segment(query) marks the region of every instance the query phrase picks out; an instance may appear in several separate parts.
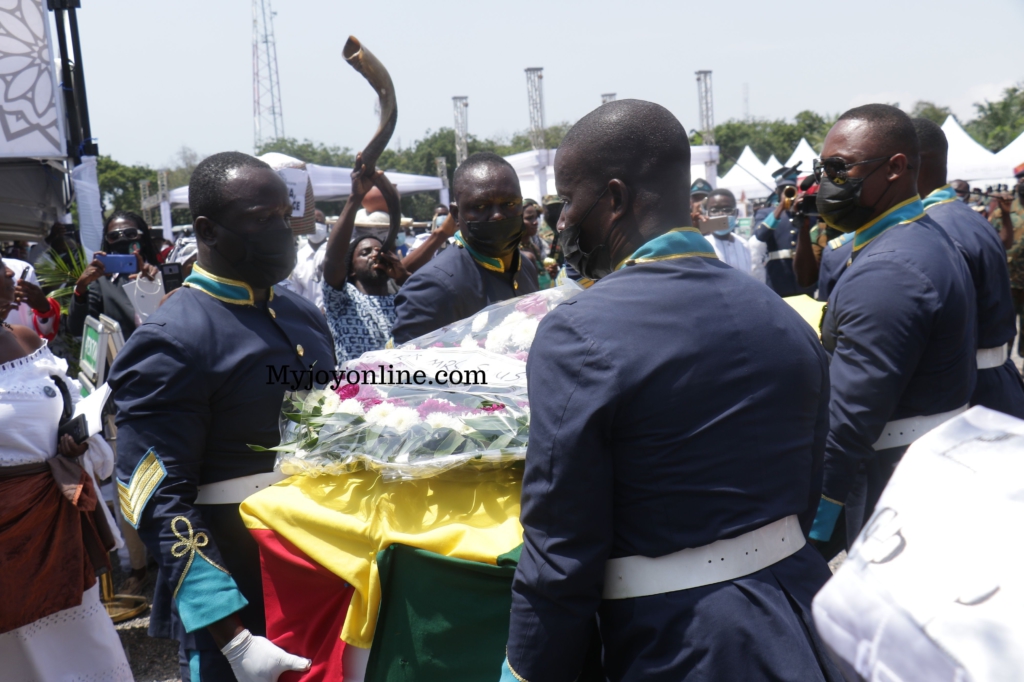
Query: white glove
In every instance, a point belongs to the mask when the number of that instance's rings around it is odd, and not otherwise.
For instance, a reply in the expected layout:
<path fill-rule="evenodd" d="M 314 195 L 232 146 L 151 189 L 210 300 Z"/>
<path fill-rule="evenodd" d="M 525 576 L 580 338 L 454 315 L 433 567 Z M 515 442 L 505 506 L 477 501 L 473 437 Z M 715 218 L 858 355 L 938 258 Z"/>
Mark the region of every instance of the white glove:
<path fill-rule="evenodd" d="M 246 628 L 221 649 L 227 659 L 238 682 L 276 682 L 281 673 L 287 671 L 308 671 L 311 665 L 311 660 L 287 653 L 264 637 L 254 636 Z"/>

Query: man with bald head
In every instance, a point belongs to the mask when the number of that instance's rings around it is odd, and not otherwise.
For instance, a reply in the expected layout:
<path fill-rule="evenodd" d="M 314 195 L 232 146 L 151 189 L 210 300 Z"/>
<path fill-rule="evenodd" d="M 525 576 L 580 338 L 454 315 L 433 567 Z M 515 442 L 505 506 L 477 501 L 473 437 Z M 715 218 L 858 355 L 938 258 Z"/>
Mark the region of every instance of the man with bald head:
<path fill-rule="evenodd" d="M 719 260 L 709 242 L 690 223 L 690 152 L 686 130 L 667 109 L 647 101 L 621 100 L 601 106 L 578 122 L 560 144 L 555 170 L 557 189 L 565 204 L 557 226 L 567 262 L 595 284 L 548 314 L 539 326 L 527 368 L 532 423 L 522 491 L 523 549 L 513 584 L 513 603 L 503 680 L 568 681 L 578 678 L 597 617 L 606 675 L 609 680 L 827 680 L 826 659 L 807 630 L 811 599 L 831 574 L 821 556 L 804 542 L 819 496 L 829 388 L 827 358 L 813 330 L 771 290 Z M 765 353 L 764 339 L 771 338 L 772 354 Z"/>
<path fill-rule="evenodd" d="M 820 183 L 816 206 L 827 225 L 853 235 L 850 264 L 831 290 L 822 329 L 822 344 L 832 354 L 830 420 L 822 497 L 810 537 L 818 541 L 830 541 L 841 514 L 845 510 L 845 544 L 850 546 L 870 517 L 880 494 L 910 442 L 968 407 L 975 385 L 977 324 L 974 287 L 966 263 L 945 231 L 927 214 L 917 190 L 921 162 L 917 135 L 910 118 L 896 107 L 871 103 L 845 112 L 829 132 L 814 170 Z"/>
<path fill-rule="evenodd" d="M 473 154 L 456 169 L 453 180 L 453 198 L 449 211 L 456 221 L 456 248 L 447 248 L 409 277 L 395 299 L 397 318 L 392 332 L 394 344 L 399 345 L 456 321 L 469 317 L 490 304 L 538 291 L 536 269 L 529 260 L 521 257 L 519 247 L 523 232 L 523 202 L 518 177 L 510 164 L 498 155 L 489 152 Z"/>
<path fill-rule="evenodd" d="M 290 221 L 292 209 L 286 184 L 266 163 L 240 152 L 225 152 L 209 156 L 196 167 L 189 182 L 189 200 L 199 257 L 183 287 L 136 329 L 112 365 L 108 379 L 117 409 L 118 445 L 117 478 L 122 515 L 137 531 L 159 566 L 149 634 L 179 640 L 182 679 L 187 682 L 274 682 L 283 670 L 307 670 L 309 661 L 284 652 L 266 639 L 259 551 L 239 515 L 239 503 L 258 489 L 284 478 L 273 472 L 275 454 L 268 450 L 280 442 L 278 424 L 285 385 L 273 379 L 275 373 L 334 367 L 334 352 L 323 315 L 307 299 L 274 286 L 289 275 L 297 259 Z M 265 449 L 256 453 L 250 443 Z"/>
<path fill-rule="evenodd" d="M 923 200 L 926 214 L 936 222 L 954 242 L 966 261 L 975 288 L 978 323 L 977 342 L 977 382 L 970 404 L 983 406 L 1024 419 L 1024 384 L 1017 368 L 1010 356 L 1012 342 L 1016 335 L 1016 316 L 1011 293 L 1005 252 L 999 238 L 988 222 L 961 200 L 954 185 L 946 182 L 948 142 L 940 126 L 928 119 L 914 118 L 913 122 L 920 146 L 920 170 L 918 176 L 918 191 Z"/>

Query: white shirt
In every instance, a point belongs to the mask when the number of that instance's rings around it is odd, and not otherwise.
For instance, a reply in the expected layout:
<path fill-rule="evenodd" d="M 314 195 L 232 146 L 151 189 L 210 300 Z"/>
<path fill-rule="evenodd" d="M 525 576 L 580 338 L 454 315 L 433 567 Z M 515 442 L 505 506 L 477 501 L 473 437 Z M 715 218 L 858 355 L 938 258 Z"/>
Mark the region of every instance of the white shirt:
<path fill-rule="evenodd" d="M 738 270 L 753 275 L 751 253 L 747 241 L 738 235 L 732 234 L 722 237 L 710 233 L 706 237 L 711 243 L 719 259 Z"/>
<path fill-rule="evenodd" d="M 324 311 L 324 304 L 321 283 L 323 279 L 323 264 L 327 245 L 324 241 L 315 252 L 307 240 L 297 251 L 297 265 L 287 280 L 287 288 L 310 301 L 320 310 Z"/>
<path fill-rule="evenodd" d="M 17 259 L 5 257 L 2 263 L 14 273 L 14 282 L 17 283 L 25 269 L 28 268 L 28 274 L 24 277 L 25 281 L 29 282 L 38 286 L 38 280 L 33 266 L 26 262 Z M 33 313 L 31 308 L 27 303 L 23 302 L 8 313 L 5 321 L 9 324 L 13 324 L 22 325 L 33 329 Z"/>
<path fill-rule="evenodd" d="M 767 261 L 767 244 L 759 240 L 755 235 L 751 235 L 747 243 L 751 261 L 751 273 L 754 278 L 761 282 L 766 284 L 766 270 L 765 266 Z"/>

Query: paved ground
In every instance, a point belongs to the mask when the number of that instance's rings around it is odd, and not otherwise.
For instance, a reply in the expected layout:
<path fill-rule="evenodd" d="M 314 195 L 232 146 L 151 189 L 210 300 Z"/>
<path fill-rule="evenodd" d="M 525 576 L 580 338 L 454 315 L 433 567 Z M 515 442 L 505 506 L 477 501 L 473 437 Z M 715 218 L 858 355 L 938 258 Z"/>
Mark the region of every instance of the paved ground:
<path fill-rule="evenodd" d="M 178 663 L 178 645 L 176 641 L 149 637 L 147 631 L 149 624 L 149 611 L 142 614 L 143 616 L 115 625 L 119 635 L 136 682 L 181 682 Z M 154 587 L 155 569 L 150 569 L 145 594 L 148 601 L 152 599 Z M 120 587 L 126 575 L 115 565 L 114 579 L 116 587 Z"/>

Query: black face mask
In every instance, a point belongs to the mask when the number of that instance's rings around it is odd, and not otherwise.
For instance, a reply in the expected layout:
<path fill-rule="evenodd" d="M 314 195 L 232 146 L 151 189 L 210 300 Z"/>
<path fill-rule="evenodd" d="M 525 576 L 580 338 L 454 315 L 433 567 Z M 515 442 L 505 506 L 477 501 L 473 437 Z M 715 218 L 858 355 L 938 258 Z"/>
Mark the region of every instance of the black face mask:
<path fill-rule="evenodd" d="M 611 252 L 606 244 L 602 244 L 585 253 L 580 247 L 579 242 L 582 224 L 599 202 L 608 189 L 607 184 L 604 190 L 600 193 L 591 206 L 575 224 L 566 224 L 561 233 L 559 239 L 566 261 L 578 272 L 585 277 L 596 280 L 613 273 L 614 265 L 611 261 Z"/>
<path fill-rule="evenodd" d="M 822 177 L 816 197 L 816 205 L 821 218 L 830 226 L 843 232 L 854 232 L 869 221 L 878 202 L 872 206 L 866 206 L 860 203 L 860 199 L 863 182 L 886 164 L 888 159 L 880 164 L 866 176 L 862 178 L 848 178 L 844 184 L 838 185 L 826 176 Z M 885 193 L 892 186 L 891 182 Z M 885 196 L 884 192 L 879 201 Z"/>
<path fill-rule="evenodd" d="M 219 231 L 218 238 L 235 244 L 235 251 L 243 250 L 245 254 L 241 259 L 229 262 L 235 269 L 240 279 L 254 288 L 261 289 L 268 288 L 288 277 L 297 263 L 297 257 L 294 237 L 290 229 L 277 229 L 251 233 L 244 238 L 220 225 L 216 225 Z M 223 251 L 217 249 L 218 253 L 226 257 Z"/>
<path fill-rule="evenodd" d="M 467 221 L 461 231 L 472 249 L 487 257 L 494 258 L 499 258 L 513 252 L 517 249 L 523 234 L 523 220 L 521 215 L 495 221 Z"/>

